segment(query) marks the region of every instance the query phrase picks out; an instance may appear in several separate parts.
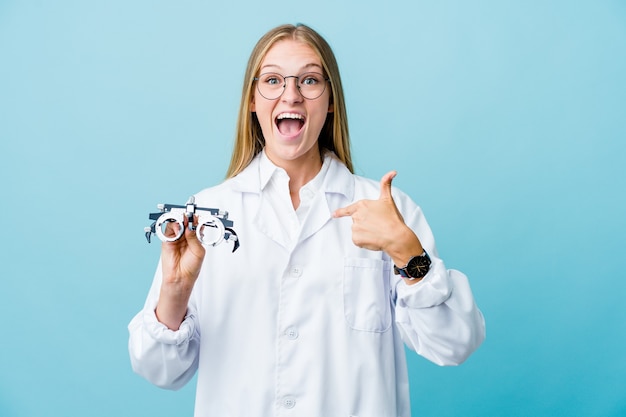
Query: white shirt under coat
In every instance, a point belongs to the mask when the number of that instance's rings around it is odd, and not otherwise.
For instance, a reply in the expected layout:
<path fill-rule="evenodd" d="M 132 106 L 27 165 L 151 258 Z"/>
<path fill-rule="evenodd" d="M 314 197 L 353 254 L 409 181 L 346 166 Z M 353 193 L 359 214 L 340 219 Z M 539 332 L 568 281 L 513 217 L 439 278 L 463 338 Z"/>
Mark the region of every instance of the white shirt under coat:
<path fill-rule="evenodd" d="M 352 218 L 331 218 L 332 211 L 362 199 L 378 199 L 380 183 L 353 174 L 332 154 L 327 152 L 319 175 L 300 190 L 301 205 L 295 212 L 289 196 L 287 172 L 273 165 L 262 151 L 243 172 L 217 186 L 203 190 L 195 196 L 198 206 L 226 209 L 242 244 L 234 254 L 231 242 L 208 248 L 199 278 L 194 287 L 185 320 L 176 332 L 158 322 L 155 313 L 162 277 L 160 261 L 144 308 L 129 322 L 129 352 L 134 371 L 162 388 L 179 389 L 198 372 L 195 417 L 266 417 L 270 416 L 327 417 L 410 417 L 409 390 L 404 345 L 438 365 L 455 365 L 464 361 L 483 341 L 485 334 L 484 320 L 474 301 L 467 279 L 460 271 L 446 269 L 435 248 L 433 236 L 420 208 L 404 193 L 393 187 L 393 197 L 405 221 L 415 232 L 432 259 L 431 270 L 421 282 L 409 286 L 393 272 L 393 263 L 384 252 L 361 249 L 353 244 L 351 234 Z"/>

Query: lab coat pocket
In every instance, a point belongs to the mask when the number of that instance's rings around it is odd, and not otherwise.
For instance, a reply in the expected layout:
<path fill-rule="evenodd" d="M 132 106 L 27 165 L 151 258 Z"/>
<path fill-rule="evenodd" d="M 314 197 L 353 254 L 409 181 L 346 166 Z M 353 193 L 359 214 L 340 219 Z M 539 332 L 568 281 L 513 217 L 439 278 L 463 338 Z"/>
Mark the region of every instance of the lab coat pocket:
<path fill-rule="evenodd" d="M 344 295 L 344 313 L 349 326 L 356 330 L 374 332 L 383 332 L 389 329 L 391 325 L 391 314 L 389 282 L 385 277 L 385 262 L 379 259 L 361 258 L 344 258 L 344 265 L 343 289 Z"/>

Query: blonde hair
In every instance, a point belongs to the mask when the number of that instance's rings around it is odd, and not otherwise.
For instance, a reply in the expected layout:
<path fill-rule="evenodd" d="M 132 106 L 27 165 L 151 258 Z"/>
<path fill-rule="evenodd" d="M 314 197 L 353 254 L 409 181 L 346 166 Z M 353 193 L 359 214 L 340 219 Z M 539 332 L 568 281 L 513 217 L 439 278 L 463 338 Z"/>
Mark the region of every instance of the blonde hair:
<path fill-rule="evenodd" d="M 256 115 L 251 112 L 251 104 L 254 93 L 254 79 L 266 54 L 273 45 L 279 41 L 287 39 L 291 39 L 305 43 L 313 49 L 320 58 L 325 74 L 330 80 L 329 84 L 331 88 L 330 102 L 333 106 L 333 112 L 328 113 L 327 118 L 319 136 L 318 143 L 321 154 L 325 149 L 335 153 L 351 172 L 353 172 L 346 111 L 343 91 L 338 66 L 332 49 L 322 36 L 305 24 L 278 26 L 268 32 L 258 41 L 249 58 L 245 74 L 236 132 L 234 147 L 226 178 L 233 177 L 245 169 L 257 154 L 262 151 L 265 141 Z"/>

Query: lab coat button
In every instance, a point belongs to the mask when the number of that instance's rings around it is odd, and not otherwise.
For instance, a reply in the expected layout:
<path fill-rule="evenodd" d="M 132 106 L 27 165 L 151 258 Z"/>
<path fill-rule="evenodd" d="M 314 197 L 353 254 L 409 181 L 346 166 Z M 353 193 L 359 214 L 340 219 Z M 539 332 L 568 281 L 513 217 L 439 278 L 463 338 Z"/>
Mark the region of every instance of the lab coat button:
<path fill-rule="evenodd" d="M 282 405 L 286 408 L 290 409 L 294 407 L 295 407 L 296 402 L 294 398 L 292 397 L 284 397 L 282 401 Z"/>
<path fill-rule="evenodd" d="M 296 328 L 294 327 L 288 327 L 290 328 L 286 329 L 285 334 L 286 337 L 291 340 L 294 340 L 298 338 L 299 334 Z"/>
<path fill-rule="evenodd" d="M 302 268 L 298 266 L 293 266 L 291 270 L 291 275 L 296 278 L 301 276 L 302 274 Z"/>

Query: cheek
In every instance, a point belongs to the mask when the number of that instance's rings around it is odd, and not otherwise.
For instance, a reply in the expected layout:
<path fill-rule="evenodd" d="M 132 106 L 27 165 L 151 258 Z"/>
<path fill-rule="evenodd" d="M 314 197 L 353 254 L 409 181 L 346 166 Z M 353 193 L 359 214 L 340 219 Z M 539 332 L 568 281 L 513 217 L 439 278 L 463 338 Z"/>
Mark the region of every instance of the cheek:
<path fill-rule="evenodd" d="M 252 112 L 256 113 L 256 118 L 260 126 L 264 136 L 271 135 L 274 123 L 272 117 L 272 107 L 268 104 L 266 100 L 253 100 L 251 106 Z"/>
<path fill-rule="evenodd" d="M 314 114 L 311 121 L 315 120 L 314 121 L 314 124 L 320 128 L 322 127 L 331 113 L 331 111 L 329 111 L 329 107 L 321 106 L 320 106 L 318 110 Z"/>
<path fill-rule="evenodd" d="M 251 100 L 251 107 L 252 111 L 257 113 L 257 115 L 260 120 L 265 117 L 269 114 L 271 114 L 272 108 L 271 103 L 266 100 L 262 98 L 257 97 L 256 93 Z"/>

